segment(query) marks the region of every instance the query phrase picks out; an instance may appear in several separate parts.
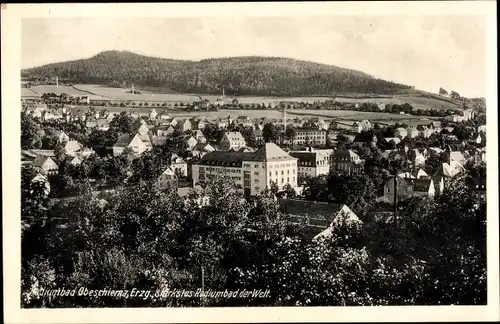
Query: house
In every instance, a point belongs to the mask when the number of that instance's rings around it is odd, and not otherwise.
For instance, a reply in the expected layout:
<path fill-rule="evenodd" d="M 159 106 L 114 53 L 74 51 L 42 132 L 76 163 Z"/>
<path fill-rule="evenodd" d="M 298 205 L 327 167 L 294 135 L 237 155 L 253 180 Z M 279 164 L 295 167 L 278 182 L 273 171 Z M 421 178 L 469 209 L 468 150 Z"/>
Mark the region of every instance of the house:
<path fill-rule="evenodd" d="M 459 115 L 453 114 L 455 115 L 450 115 L 445 117 L 445 118 L 447 121 L 456 122 L 460 122 L 464 121 L 464 117 Z"/>
<path fill-rule="evenodd" d="M 194 149 L 194 147 L 198 144 L 198 140 L 195 137 L 191 136 L 186 140 L 186 144 L 187 146 L 190 150 Z"/>
<path fill-rule="evenodd" d="M 178 120 L 180 121 L 174 126 L 182 132 L 185 132 L 192 129 L 192 125 L 190 119 L 186 119 L 188 118 L 182 120 Z"/>
<path fill-rule="evenodd" d="M 58 166 L 51 157 L 43 155 L 39 155 L 33 160 L 32 165 L 37 168 L 41 170 L 42 173 L 49 175 L 57 174 L 58 172 L 59 167 Z"/>
<path fill-rule="evenodd" d="M 211 124 L 205 118 L 201 118 L 192 122 L 193 128 L 193 129 L 200 130 L 200 131 L 204 129 L 207 126 L 205 125 Z"/>
<path fill-rule="evenodd" d="M 168 166 L 161 174 L 158 178 L 158 184 L 160 188 L 164 189 L 172 186 L 177 184 L 178 180 L 178 179 L 177 175 L 175 171 L 172 167 Z"/>
<path fill-rule="evenodd" d="M 105 131 L 109 130 L 110 126 L 110 123 L 105 119 L 98 119 L 97 121 L 97 125 L 96 127 L 98 130 Z"/>
<path fill-rule="evenodd" d="M 470 109 L 466 109 L 462 111 L 463 116 L 463 120 L 466 121 L 467 121 L 474 118 L 476 113 L 475 112 L 474 110 Z"/>
<path fill-rule="evenodd" d="M 194 137 L 198 142 L 205 143 L 207 142 L 207 140 L 202 131 L 198 129 L 199 130 L 194 131 L 193 137 L 194 135 Z"/>
<path fill-rule="evenodd" d="M 478 136 L 477 136 L 475 141 L 477 145 L 478 143 L 479 145 L 483 143 L 483 139 L 481 135 L 482 134 L 478 134 Z"/>
<path fill-rule="evenodd" d="M 318 152 L 310 150 L 311 151 L 293 151 L 289 152 L 290 156 L 291 156 L 297 159 L 298 182 L 300 182 L 308 177 L 316 177 L 322 175 L 328 174 L 330 170 L 330 156 L 322 154 Z"/>
<path fill-rule="evenodd" d="M 223 150 L 227 150 L 227 151 L 231 149 L 237 150 L 241 148 L 246 146 L 246 142 L 244 138 L 240 132 L 226 132 L 223 136 L 220 142 L 219 147 Z"/>
<path fill-rule="evenodd" d="M 193 185 L 209 182 L 214 176 L 223 175 L 230 177 L 235 182 L 236 186 L 249 195 L 258 195 L 264 190 L 270 188 L 273 183 L 281 189 L 288 184 L 293 188 L 297 188 L 297 159 L 291 156 L 274 143 L 267 143 L 254 152 L 241 152 L 233 150 L 229 151 L 216 151 L 205 154 L 196 164 L 193 164 L 192 173 Z"/>
<path fill-rule="evenodd" d="M 263 133 L 262 130 L 258 129 L 255 129 L 254 133 L 255 141 L 256 145 L 259 146 L 263 145 L 264 143 Z"/>
<path fill-rule="evenodd" d="M 77 151 L 79 151 L 82 147 L 82 146 L 78 141 L 72 140 L 68 140 L 70 141 L 65 142 L 64 147 L 65 148 L 63 148 L 66 155 L 71 156 L 75 156 Z"/>
<path fill-rule="evenodd" d="M 479 133 L 483 132 L 481 133 L 486 133 L 486 125 L 481 125 L 477 127 L 477 132 Z"/>
<path fill-rule="evenodd" d="M 235 123 L 244 127 L 254 127 L 254 125 L 251 119 L 247 116 L 238 116 Z"/>
<path fill-rule="evenodd" d="M 223 119 L 220 119 L 216 121 L 216 124 L 219 129 L 224 129 L 228 127 L 229 126 L 229 122 L 227 120 Z"/>
<path fill-rule="evenodd" d="M 419 136 L 420 134 L 420 133 L 417 127 L 408 127 L 407 130 L 407 136 L 410 138 L 415 138 Z"/>
<path fill-rule="evenodd" d="M 87 129 L 91 129 L 96 128 L 98 124 L 97 122 L 97 118 L 94 117 L 96 116 L 90 116 L 86 118 L 85 122 L 85 126 Z"/>
<path fill-rule="evenodd" d="M 399 139 L 403 139 L 408 136 L 408 134 L 407 129 L 401 127 L 397 127 L 399 128 L 396 128 L 395 132 L 395 136 L 401 138 Z"/>
<path fill-rule="evenodd" d="M 155 135 L 159 136 L 163 136 L 167 137 L 172 135 L 175 131 L 175 128 L 171 125 L 167 125 L 169 126 L 160 126 L 154 129 L 153 132 L 153 133 L 157 133 Z"/>
<path fill-rule="evenodd" d="M 282 213 L 289 215 L 290 226 L 305 225 L 306 229 L 301 233 L 306 237 L 311 239 L 328 238 L 334 233 L 335 229 L 346 226 L 350 228 L 354 227 L 357 228 L 362 225 L 362 221 L 357 216 L 349 207 L 345 205 L 322 202 L 316 202 L 294 199 L 279 199 L 279 208 Z"/>
<path fill-rule="evenodd" d="M 159 115 L 158 114 L 155 109 L 152 109 L 149 114 L 150 121 L 151 120 L 157 119 L 155 118 Z"/>
<path fill-rule="evenodd" d="M 195 187 L 190 187 L 178 188 L 177 192 L 179 196 L 183 201 L 185 205 L 193 205 L 200 207 L 207 206 L 210 204 L 210 200 L 209 196 L 205 193 L 203 188 L 200 186 L 193 186 Z"/>
<path fill-rule="evenodd" d="M 364 120 L 356 122 L 353 123 L 353 128 L 357 131 L 355 132 L 361 133 L 361 132 L 370 130 L 372 127 L 371 122 L 367 120 Z"/>
<path fill-rule="evenodd" d="M 484 177 L 479 176 L 475 178 L 473 182 L 474 190 L 475 196 L 476 194 L 477 201 L 482 202 L 486 202 L 486 178 Z"/>
<path fill-rule="evenodd" d="M 157 116 L 159 118 L 157 119 L 166 120 L 171 119 L 171 118 L 168 114 L 168 113 L 164 111 L 162 112 Z"/>
<path fill-rule="evenodd" d="M 54 134 L 56 136 L 58 143 L 62 143 L 66 142 L 70 140 L 69 136 L 63 131 L 55 131 Z"/>
<path fill-rule="evenodd" d="M 78 165 L 82 163 L 82 161 L 79 157 L 78 159 L 78 156 L 74 156 L 70 161 L 69 163 L 74 166 Z"/>
<path fill-rule="evenodd" d="M 383 200 L 389 203 L 394 204 L 395 193 L 398 200 L 403 200 L 409 198 L 413 196 L 413 190 L 412 179 L 406 179 L 399 176 L 396 177 L 396 182 L 394 177 L 394 175 L 392 178 L 386 181 L 384 185 L 384 189 Z M 397 188 L 397 192 L 395 192 L 395 181 Z"/>
<path fill-rule="evenodd" d="M 113 149 L 113 155 L 116 156 L 122 154 L 125 148 L 130 148 L 131 152 L 139 155 L 148 150 L 151 147 L 146 143 L 144 143 L 139 134 L 120 134 L 118 138 L 112 149 Z"/>
<path fill-rule="evenodd" d="M 413 187 L 413 195 L 415 196 L 434 197 L 435 195 L 435 190 L 434 183 L 432 179 L 412 179 L 410 180 Z"/>
<path fill-rule="evenodd" d="M 63 114 L 61 110 L 54 110 L 50 111 L 46 110 L 43 116 L 45 121 L 52 120 L 59 120 L 64 118 Z"/>
<path fill-rule="evenodd" d="M 176 154 L 174 152 L 170 157 L 169 161 L 171 169 L 177 174 L 182 176 L 187 177 L 187 162 Z"/>
<path fill-rule="evenodd" d="M 333 155 L 332 160 L 332 169 L 339 173 L 352 174 L 357 174 L 362 173 L 364 169 L 363 162 L 360 158 L 354 151 L 350 150 L 336 150 Z"/>
<path fill-rule="evenodd" d="M 77 151 L 76 153 L 76 157 L 77 155 L 80 159 L 84 159 L 94 154 L 95 154 L 95 152 L 92 148 L 84 147 Z"/>
<path fill-rule="evenodd" d="M 293 141 L 293 145 L 326 145 L 326 135 L 328 131 L 324 130 L 305 128 L 296 128 L 296 135 Z"/>
<path fill-rule="evenodd" d="M 414 156 L 413 159 L 412 163 L 414 167 L 420 167 L 425 166 L 427 152 L 426 151 L 424 152 L 420 151 L 420 149 L 414 149 L 412 155 Z"/>
<path fill-rule="evenodd" d="M 145 121 L 142 120 L 141 122 L 136 124 L 134 128 L 134 132 L 135 132 L 140 135 L 146 135 L 149 133 L 149 129 L 150 129 Z"/>
<path fill-rule="evenodd" d="M 395 145 L 399 144 L 401 142 L 401 138 L 397 137 L 386 137 L 388 138 L 384 138 L 387 143 L 394 142 Z"/>

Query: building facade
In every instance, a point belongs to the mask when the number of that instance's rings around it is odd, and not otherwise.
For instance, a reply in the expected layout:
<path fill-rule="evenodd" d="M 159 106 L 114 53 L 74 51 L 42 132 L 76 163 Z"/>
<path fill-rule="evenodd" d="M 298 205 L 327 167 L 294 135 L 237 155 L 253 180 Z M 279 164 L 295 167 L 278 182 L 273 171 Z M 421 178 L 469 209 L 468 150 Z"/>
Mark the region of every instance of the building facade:
<path fill-rule="evenodd" d="M 226 175 L 234 181 L 238 188 L 242 189 L 246 193 L 252 195 L 258 195 L 264 190 L 270 188 L 273 183 L 277 185 L 280 190 L 288 184 L 293 188 L 297 188 L 297 159 L 291 156 L 273 143 L 267 143 L 255 152 L 216 151 L 205 154 L 198 162 L 192 166 L 192 171 L 193 185 L 196 185 L 208 182 L 217 175 Z"/>

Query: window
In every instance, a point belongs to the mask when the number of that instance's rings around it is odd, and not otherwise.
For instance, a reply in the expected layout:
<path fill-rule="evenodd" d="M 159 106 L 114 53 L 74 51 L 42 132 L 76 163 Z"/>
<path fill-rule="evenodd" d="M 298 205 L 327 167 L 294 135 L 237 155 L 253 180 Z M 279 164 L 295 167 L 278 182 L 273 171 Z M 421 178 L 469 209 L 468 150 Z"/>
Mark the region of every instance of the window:
<path fill-rule="evenodd" d="M 260 166 L 257 164 L 255 164 L 254 167 L 257 168 Z"/>
<path fill-rule="evenodd" d="M 287 170 L 287 174 L 290 174 L 290 170 Z"/>
<path fill-rule="evenodd" d="M 255 184 L 256 183 L 259 183 L 259 179 L 254 179 Z"/>
<path fill-rule="evenodd" d="M 281 173 L 281 175 L 284 175 L 284 170 L 282 170 Z"/>
<path fill-rule="evenodd" d="M 259 172 L 254 172 L 254 175 L 258 176 L 259 174 Z"/>
<path fill-rule="evenodd" d="M 283 185 L 284 181 L 284 178 L 281 178 L 281 182 Z"/>
<path fill-rule="evenodd" d="M 272 173 L 273 172 L 269 171 L 269 177 L 272 177 Z"/>
<path fill-rule="evenodd" d="M 278 171 L 275 171 L 275 175 L 278 176 Z"/>

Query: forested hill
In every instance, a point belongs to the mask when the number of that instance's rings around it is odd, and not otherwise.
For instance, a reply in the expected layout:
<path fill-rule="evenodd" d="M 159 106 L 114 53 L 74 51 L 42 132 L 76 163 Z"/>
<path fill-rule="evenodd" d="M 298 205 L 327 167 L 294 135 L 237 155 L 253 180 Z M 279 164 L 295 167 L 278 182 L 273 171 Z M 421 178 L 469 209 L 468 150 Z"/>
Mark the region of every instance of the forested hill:
<path fill-rule="evenodd" d="M 240 57 L 187 61 L 148 57 L 125 51 L 106 51 L 87 59 L 50 64 L 25 70 L 21 73 L 23 78 L 32 80 L 57 77 L 61 80 L 73 83 L 118 84 L 133 84 L 147 86 L 160 86 L 184 93 L 220 93 L 223 87 L 227 94 L 244 95 L 263 95 L 286 96 L 313 95 L 330 95 L 351 93 L 392 94 L 401 93 L 412 89 L 412 87 L 375 78 L 362 72 L 328 65 L 277 57 Z"/>

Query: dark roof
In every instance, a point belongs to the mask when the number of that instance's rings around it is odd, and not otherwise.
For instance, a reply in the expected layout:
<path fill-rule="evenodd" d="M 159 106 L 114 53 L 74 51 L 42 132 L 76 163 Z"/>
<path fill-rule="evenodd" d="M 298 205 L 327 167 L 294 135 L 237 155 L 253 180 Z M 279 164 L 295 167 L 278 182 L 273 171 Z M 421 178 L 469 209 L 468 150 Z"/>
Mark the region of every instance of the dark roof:
<path fill-rule="evenodd" d="M 432 179 L 412 179 L 411 182 L 413 185 L 413 191 L 422 192 L 428 192 Z"/>
<path fill-rule="evenodd" d="M 288 214 L 291 216 L 296 216 L 305 218 L 309 218 L 311 225 L 321 226 L 326 228 L 330 225 L 334 218 L 340 211 L 342 209 L 342 205 L 330 203 L 290 199 L 280 199 L 279 202 L 280 210 L 284 213 Z"/>
<path fill-rule="evenodd" d="M 303 165 L 306 161 L 308 164 L 306 165 L 310 165 L 315 166 L 317 162 L 317 153 L 315 152 L 290 152 L 289 154 L 293 157 L 294 157 L 298 159 L 297 163 L 299 164 L 297 165 Z"/>
<path fill-rule="evenodd" d="M 114 146 L 121 147 L 125 147 L 129 145 L 133 137 L 129 134 L 123 134 L 119 135 L 115 144 L 114 145 Z"/>
<path fill-rule="evenodd" d="M 214 151 L 206 154 L 201 158 L 198 164 L 207 165 L 223 165 L 230 166 L 234 164 L 237 165 L 241 165 L 244 160 L 249 160 L 254 153 L 250 152 L 223 151 Z"/>

